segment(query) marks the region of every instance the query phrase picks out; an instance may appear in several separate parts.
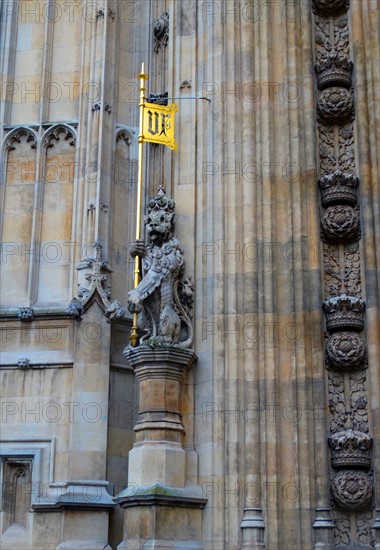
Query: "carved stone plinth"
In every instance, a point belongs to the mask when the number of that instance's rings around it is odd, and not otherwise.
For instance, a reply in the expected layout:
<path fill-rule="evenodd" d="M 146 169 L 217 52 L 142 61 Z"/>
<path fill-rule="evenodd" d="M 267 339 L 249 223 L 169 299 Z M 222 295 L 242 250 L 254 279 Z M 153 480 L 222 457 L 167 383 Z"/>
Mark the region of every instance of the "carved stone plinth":
<path fill-rule="evenodd" d="M 201 511 L 207 501 L 200 487 L 186 481 L 185 451 L 182 444 L 184 429 L 180 412 L 180 389 L 189 369 L 197 359 L 194 351 L 176 346 L 160 346 L 153 348 L 145 346 L 126 349 L 124 353 L 130 366 L 132 366 L 139 384 L 139 406 L 138 417 L 134 430 L 136 434 L 136 441 L 129 455 L 128 487 L 115 498 L 121 507 L 128 509 L 124 521 L 124 539 L 118 550 L 150 548 L 158 549 L 177 548 L 201 549 Z"/>

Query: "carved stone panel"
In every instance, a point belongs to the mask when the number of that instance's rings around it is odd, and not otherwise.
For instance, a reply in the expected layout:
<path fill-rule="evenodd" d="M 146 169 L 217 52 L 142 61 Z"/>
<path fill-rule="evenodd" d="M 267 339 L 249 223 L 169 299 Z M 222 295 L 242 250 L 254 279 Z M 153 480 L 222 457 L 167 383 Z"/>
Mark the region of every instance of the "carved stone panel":
<path fill-rule="evenodd" d="M 327 208 L 321 217 L 321 226 L 324 238 L 333 241 L 354 241 L 360 239 L 360 221 L 358 209 L 347 205 L 334 205 Z"/>
<path fill-rule="evenodd" d="M 326 353 L 329 366 L 334 369 L 344 371 L 362 368 L 366 355 L 366 344 L 364 339 L 355 332 L 342 331 L 333 334 L 326 340 Z"/>
<path fill-rule="evenodd" d="M 333 124 L 345 122 L 352 116 L 354 109 L 354 100 L 351 91 L 346 89 L 346 88 L 334 86 L 326 89 L 322 91 L 319 97 L 317 109 L 320 119 L 326 124 Z"/>
<path fill-rule="evenodd" d="M 373 496 L 373 483 L 368 473 L 362 471 L 350 470 L 338 472 L 331 482 L 331 489 L 333 497 L 336 503 L 343 508 L 353 510 L 364 509 L 371 504 Z"/>

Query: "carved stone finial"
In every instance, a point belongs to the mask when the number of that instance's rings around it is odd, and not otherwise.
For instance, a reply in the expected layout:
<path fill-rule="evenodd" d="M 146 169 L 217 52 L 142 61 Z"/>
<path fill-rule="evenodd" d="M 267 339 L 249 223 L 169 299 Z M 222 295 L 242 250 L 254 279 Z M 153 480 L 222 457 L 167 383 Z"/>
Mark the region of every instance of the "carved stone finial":
<path fill-rule="evenodd" d="M 349 429 L 345 431 L 336 433 L 329 438 L 329 444 L 331 448 L 332 456 L 331 464 L 335 468 L 369 468 L 371 463 L 370 452 L 372 444 L 372 437 L 365 433 Z"/>
<path fill-rule="evenodd" d="M 342 295 L 328 299 L 322 304 L 326 315 L 326 327 L 329 332 L 333 332 L 346 329 L 361 332 L 364 327 L 364 316 L 365 302 L 359 298 L 342 294 Z"/>
<path fill-rule="evenodd" d="M 79 286 L 77 297 L 73 298 L 69 304 L 67 310 L 73 316 L 80 320 L 86 309 L 93 300 L 97 298 L 100 305 L 106 312 L 111 305 L 109 299 L 111 292 L 110 285 L 108 284 L 109 274 L 113 271 L 107 262 L 102 259 L 102 243 L 98 240 L 93 243 L 94 252 L 92 257 L 87 256 L 80 261 L 76 267 L 77 271 L 88 270 L 84 275 L 84 280 L 87 281 L 87 286 Z"/>
<path fill-rule="evenodd" d="M 321 191 L 321 198 L 322 206 L 327 207 L 333 204 L 341 204 L 356 205 L 357 201 L 357 190 L 359 183 L 359 178 L 353 174 L 349 174 L 338 170 L 335 172 L 322 177 L 318 180 L 318 184 Z"/>
<path fill-rule="evenodd" d="M 147 244 L 139 254 L 143 259 L 143 277 L 137 288 L 129 292 L 128 308 L 131 313 L 141 313 L 139 325 L 146 333 L 139 343 L 152 346 L 179 345 L 190 348 L 192 341 L 192 318 L 193 286 L 191 280 L 182 278 L 184 273 L 184 262 L 183 253 L 179 242 L 174 233 L 175 209 L 175 202 L 166 195 L 164 188 L 160 186 L 158 192 L 148 203 L 145 221 Z M 131 247 L 137 252 L 140 247 Z"/>
<path fill-rule="evenodd" d="M 333 50 L 322 56 L 318 60 L 315 66 L 318 88 L 322 90 L 329 87 L 335 86 L 347 88 L 350 88 L 352 83 L 351 75 L 353 67 L 353 64 L 348 57 Z"/>
<path fill-rule="evenodd" d="M 154 21 L 153 25 L 154 47 L 154 52 L 157 53 L 161 48 L 166 47 L 168 42 L 169 32 L 169 14 L 165 11 L 158 19 Z"/>

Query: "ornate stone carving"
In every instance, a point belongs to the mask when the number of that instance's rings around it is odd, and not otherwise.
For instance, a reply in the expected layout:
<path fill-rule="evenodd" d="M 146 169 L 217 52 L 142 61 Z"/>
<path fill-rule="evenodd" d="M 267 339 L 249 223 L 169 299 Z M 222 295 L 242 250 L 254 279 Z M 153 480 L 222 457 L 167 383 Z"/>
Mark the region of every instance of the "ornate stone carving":
<path fill-rule="evenodd" d="M 114 300 L 107 309 L 105 313 L 106 317 L 108 317 L 110 322 L 115 319 L 119 319 L 127 317 L 125 308 L 124 308 L 119 300 Z"/>
<path fill-rule="evenodd" d="M 361 297 L 361 291 L 360 255 L 358 242 L 347 244 L 336 245 L 325 242 L 323 246 L 324 260 L 325 286 L 325 294 L 327 298 L 333 297 L 344 293 L 352 296 Z"/>
<path fill-rule="evenodd" d="M 188 348 L 192 342 L 192 328 L 191 319 L 193 288 L 190 280 L 182 280 L 184 269 L 184 262 L 183 253 L 179 242 L 174 233 L 175 202 L 167 196 L 161 187 L 156 196 L 151 199 L 148 204 L 148 213 L 145 218 L 145 222 L 148 244 L 145 246 L 138 243 L 130 250 L 133 256 L 138 255 L 143 258 L 143 277 L 137 288 L 129 292 L 128 308 L 131 313 L 140 313 L 140 327 L 144 329 L 146 334 L 142 339 L 141 343 L 146 342 L 160 344 L 178 344 Z"/>
<path fill-rule="evenodd" d="M 371 503 L 373 495 L 373 483 L 368 473 L 358 470 L 343 470 L 335 475 L 331 483 L 331 489 L 334 500 L 342 508 L 353 510 L 364 509 L 368 507 Z"/>
<path fill-rule="evenodd" d="M 357 518 L 356 522 L 358 543 L 358 550 L 372 550 L 375 546 L 375 538 L 372 530 L 374 525 L 374 515 L 372 510 L 367 511 L 362 511 L 357 514 Z"/>
<path fill-rule="evenodd" d="M 350 88 L 352 83 L 351 75 L 353 66 L 353 64 L 348 57 L 333 50 L 319 58 L 315 65 L 315 68 L 317 76 L 317 83 L 320 90 L 330 87 L 335 86 L 339 87 Z"/>
<path fill-rule="evenodd" d="M 326 17 L 331 15 L 335 15 L 347 11 L 349 8 L 350 0 L 313 0 L 312 6 L 314 11 L 319 14 Z"/>
<path fill-rule="evenodd" d="M 168 41 L 169 33 L 169 14 L 165 11 L 158 19 L 154 21 L 153 25 L 154 47 L 154 52 L 157 53 L 161 48 L 166 47 Z"/>
<path fill-rule="evenodd" d="M 344 292 L 352 296 L 361 296 L 361 284 L 360 261 L 360 256 L 359 245 L 356 241 L 356 243 L 346 244 L 344 252 Z"/>
<path fill-rule="evenodd" d="M 325 124 L 333 124 L 345 122 L 353 114 L 354 108 L 354 100 L 351 91 L 344 88 L 334 86 L 323 90 L 320 94 L 317 108 L 319 116 Z"/>
<path fill-rule="evenodd" d="M 82 316 L 87 308 L 97 296 L 100 298 L 99 303 L 106 312 L 111 305 L 109 298 L 111 294 L 111 289 L 108 283 L 109 275 L 113 271 L 109 266 L 107 261 L 102 260 L 102 245 L 99 240 L 93 243 L 94 251 L 94 257 L 87 256 L 79 262 L 76 268 L 78 271 L 90 269 L 84 276 L 84 280 L 88 281 L 88 286 L 83 286 L 79 285 L 78 294 L 69 304 L 67 311 L 72 315 L 80 320 Z"/>
<path fill-rule="evenodd" d="M 360 219 L 358 209 L 348 205 L 334 205 L 327 208 L 321 217 L 321 228 L 325 239 L 329 241 L 357 241 L 360 237 Z"/>
<path fill-rule="evenodd" d="M 33 149 L 37 149 L 37 140 L 35 135 L 30 129 L 26 128 L 20 127 L 12 133 L 10 137 L 7 140 L 7 146 L 8 150 L 13 150 L 16 148 L 16 144 L 21 144 L 21 138 L 25 137 L 26 143 L 30 143 L 30 147 Z"/>
<path fill-rule="evenodd" d="M 346 332 L 336 332 L 329 337 L 326 342 L 326 353 L 329 367 L 342 371 L 353 370 L 363 367 L 366 356 L 366 344 L 364 339 L 356 333 L 344 331 Z"/>
<path fill-rule="evenodd" d="M 372 437 L 365 433 L 348 429 L 347 431 L 339 432 L 331 436 L 328 441 L 331 448 L 332 456 L 331 464 L 335 468 L 369 468 L 371 463 L 370 452 L 372 444 Z"/>
<path fill-rule="evenodd" d="M 53 139 L 55 142 L 59 142 L 61 138 L 68 142 L 71 146 L 75 147 L 76 141 L 76 136 L 74 130 L 63 125 L 55 125 L 49 132 L 46 138 L 46 144 L 47 148 L 55 146 L 54 145 Z"/>
<path fill-rule="evenodd" d="M 318 183 L 321 193 L 321 198 L 322 206 L 327 207 L 333 204 L 341 204 L 356 205 L 357 201 L 357 190 L 359 183 L 359 179 L 353 174 L 349 174 L 345 173 L 340 170 L 337 170 L 332 173 L 319 178 Z"/>
<path fill-rule="evenodd" d="M 82 316 L 85 312 L 85 310 L 81 302 L 78 298 L 73 298 L 69 303 L 66 310 L 68 314 L 79 320 L 81 320 Z"/>
<path fill-rule="evenodd" d="M 33 309 L 30 307 L 20 307 L 18 310 L 17 314 L 19 319 L 22 321 L 33 321 Z"/>
<path fill-rule="evenodd" d="M 190 80 L 182 80 L 180 83 L 179 88 L 180 90 L 187 89 L 191 89 L 192 85 L 192 81 Z"/>
<path fill-rule="evenodd" d="M 334 332 L 340 330 L 352 330 L 360 332 L 364 327 L 364 316 L 365 302 L 359 298 L 342 294 L 342 295 L 328 299 L 322 304 L 326 315 L 326 327 L 329 332 Z"/>
<path fill-rule="evenodd" d="M 21 357 L 23 358 L 18 359 L 18 368 L 23 369 L 21 370 L 26 370 L 30 368 L 31 368 L 30 361 L 30 359 L 25 357 Z"/>

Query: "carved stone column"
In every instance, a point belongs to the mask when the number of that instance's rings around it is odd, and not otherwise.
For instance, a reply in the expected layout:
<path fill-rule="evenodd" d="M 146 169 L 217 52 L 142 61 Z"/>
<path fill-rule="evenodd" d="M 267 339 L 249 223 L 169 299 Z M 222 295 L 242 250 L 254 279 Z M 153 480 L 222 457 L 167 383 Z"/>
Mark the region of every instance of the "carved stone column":
<path fill-rule="evenodd" d="M 326 318 L 325 361 L 329 410 L 329 444 L 331 449 L 330 488 L 330 504 L 334 521 L 333 540 L 329 539 L 327 548 L 374 548 L 375 543 L 372 530 L 374 515 L 374 488 L 371 467 L 371 451 L 373 440 L 369 433 L 371 426 L 368 411 L 367 369 L 368 363 L 364 313 L 365 307 L 362 274 L 364 270 L 362 261 L 360 199 L 358 192 L 359 182 L 357 163 L 354 91 L 352 77 L 353 64 L 351 60 L 350 20 L 351 9 L 350 0 L 313 0 L 315 32 L 315 66 L 317 89 L 317 113 L 321 235 L 324 255 L 324 289 L 325 299 L 323 306 Z M 326 548 L 318 530 L 316 548 Z"/>

